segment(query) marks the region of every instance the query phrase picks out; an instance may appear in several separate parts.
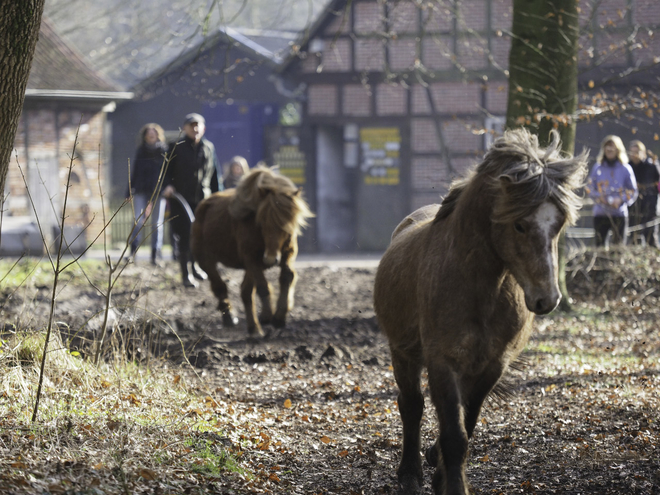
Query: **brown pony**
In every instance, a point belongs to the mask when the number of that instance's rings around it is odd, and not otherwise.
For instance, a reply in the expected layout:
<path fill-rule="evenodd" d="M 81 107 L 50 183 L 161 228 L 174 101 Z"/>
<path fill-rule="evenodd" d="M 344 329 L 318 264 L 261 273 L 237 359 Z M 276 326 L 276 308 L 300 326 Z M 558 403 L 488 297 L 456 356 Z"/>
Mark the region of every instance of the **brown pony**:
<path fill-rule="evenodd" d="M 441 205 L 427 206 L 411 214 L 398 226 L 377 270 L 374 292 L 374 305 L 379 324 L 389 340 L 395 378 L 399 388 L 398 403 L 403 425 L 402 458 L 397 472 L 402 494 L 420 493 L 423 481 L 420 453 L 420 425 L 424 404 L 420 383 L 421 368 L 427 367 L 430 393 L 439 420 L 439 436 L 426 453 L 427 461 L 436 468 L 432 483 L 435 494 L 464 495 L 468 493 L 465 469 L 469 439 L 472 435 L 484 400 L 509 364 L 522 351 L 532 327 L 533 315 L 551 312 L 560 300 L 557 259 L 558 236 L 564 226 L 576 220 L 580 199 L 575 192 L 583 183 L 586 170 L 586 153 L 574 158 L 561 154 L 558 134 L 553 131 L 551 144 L 545 149 L 540 147 L 537 138 L 525 130 L 514 130 L 497 139 L 482 161 L 468 177 L 454 183 Z"/>
<path fill-rule="evenodd" d="M 245 309 L 249 335 L 264 335 L 260 323 L 271 323 L 278 327 L 284 326 L 287 313 L 293 305 L 293 294 L 296 276 L 293 266 L 298 250 L 297 239 L 300 228 L 307 225 L 306 219 L 313 216 L 297 187 L 287 178 L 265 167 L 257 167 L 244 176 L 236 188 L 214 194 L 200 203 L 195 212 L 195 220 L 192 225 L 191 245 L 193 256 L 201 268 L 208 274 L 212 289 L 219 302 L 218 308 L 222 313 L 224 325 L 231 326 L 238 322 L 232 315 L 226 284 L 219 275 L 216 263 L 221 263 L 227 267 L 245 269 L 245 276 L 241 286 L 241 296 Z M 280 264 L 280 292 L 274 316 L 271 304 L 270 287 L 264 275 L 264 269 Z M 255 288 L 263 304 L 258 322 L 255 317 L 254 293 Z"/>

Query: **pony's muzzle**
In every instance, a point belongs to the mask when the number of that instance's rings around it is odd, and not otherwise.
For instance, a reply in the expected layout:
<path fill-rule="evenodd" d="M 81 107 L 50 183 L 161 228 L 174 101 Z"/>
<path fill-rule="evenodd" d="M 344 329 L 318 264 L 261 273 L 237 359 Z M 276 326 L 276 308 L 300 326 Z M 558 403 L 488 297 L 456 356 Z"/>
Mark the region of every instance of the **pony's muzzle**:
<path fill-rule="evenodd" d="M 538 315 L 544 315 L 549 313 L 557 307 L 561 299 L 561 293 L 557 291 L 557 292 L 546 296 L 529 298 L 525 297 L 526 306 L 529 310 Z"/>
<path fill-rule="evenodd" d="M 266 267 L 270 267 L 274 266 L 278 264 L 280 260 L 280 256 L 279 253 L 275 253 L 274 255 L 270 255 L 266 252 L 263 257 L 263 262 Z"/>

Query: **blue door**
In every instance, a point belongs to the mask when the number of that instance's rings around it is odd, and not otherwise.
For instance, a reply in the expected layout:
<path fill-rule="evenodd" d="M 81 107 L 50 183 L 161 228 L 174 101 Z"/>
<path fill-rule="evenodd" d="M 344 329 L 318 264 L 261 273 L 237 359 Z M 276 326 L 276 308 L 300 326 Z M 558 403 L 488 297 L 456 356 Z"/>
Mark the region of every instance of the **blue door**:
<path fill-rule="evenodd" d="M 214 106 L 204 105 L 203 114 L 206 120 L 206 132 L 205 137 L 215 145 L 220 164 L 225 164 L 234 156 L 239 155 L 245 157 L 251 167 L 261 160 L 265 159 L 264 138 L 264 127 L 278 124 L 278 108 L 276 104 L 234 102 L 233 104 L 219 103 Z"/>

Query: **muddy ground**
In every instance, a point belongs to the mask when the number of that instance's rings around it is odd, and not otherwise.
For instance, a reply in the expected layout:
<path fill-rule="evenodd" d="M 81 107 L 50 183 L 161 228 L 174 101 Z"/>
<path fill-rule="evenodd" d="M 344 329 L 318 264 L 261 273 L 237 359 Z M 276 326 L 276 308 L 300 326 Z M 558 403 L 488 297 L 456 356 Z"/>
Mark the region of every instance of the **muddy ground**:
<path fill-rule="evenodd" d="M 245 450 L 242 461 L 255 469 L 277 469 L 278 479 L 266 487 L 272 493 L 320 493 L 363 494 L 397 493 L 395 472 L 399 458 L 401 426 L 396 405 L 396 393 L 386 341 L 377 328 L 372 305 L 373 267 L 308 266 L 300 269 L 294 307 L 284 329 L 265 328 L 269 333 L 266 339 L 248 340 L 238 293 L 242 272 L 225 270 L 231 297 L 241 322 L 236 328 L 223 329 L 213 296 L 206 284 L 196 290 L 180 287 L 176 264 L 167 261 L 162 268 L 140 263 L 129 267 L 123 276 L 131 283 L 114 295 L 116 335 L 123 334 L 130 354 L 137 359 L 167 359 L 179 364 L 185 361 L 179 339 L 207 390 L 253 414 L 269 443 Z M 523 369 L 509 374 L 513 398 L 488 400 L 470 447 L 468 475 L 473 493 L 660 494 L 660 440 L 657 299 L 648 293 L 637 307 L 626 302 L 609 305 L 607 297 L 622 299 L 621 293 L 608 294 L 596 277 L 580 276 L 578 268 L 572 282 L 577 313 L 559 313 L 538 319 Z M 86 283 L 71 279 L 60 292 L 56 319 L 66 324 L 73 335 L 89 321 L 88 328 L 98 328 L 102 298 Z M 44 285 L 32 300 L 21 296 L 20 290 L 5 302 L 3 319 L 22 326 L 36 326 L 47 315 L 50 289 Z M 248 488 L 237 478 L 229 476 L 206 487 L 207 493 L 248 493 Z M 424 447 L 432 442 L 435 417 L 428 396 L 423 428 Z M 430 493 L 431 467 L 425 466 L 425 493 Z M 85 352 L 85 344 L 78 337 L 74 344 Z M 269 277 L 275 283 L 277 273 L 270 271 Z"/>

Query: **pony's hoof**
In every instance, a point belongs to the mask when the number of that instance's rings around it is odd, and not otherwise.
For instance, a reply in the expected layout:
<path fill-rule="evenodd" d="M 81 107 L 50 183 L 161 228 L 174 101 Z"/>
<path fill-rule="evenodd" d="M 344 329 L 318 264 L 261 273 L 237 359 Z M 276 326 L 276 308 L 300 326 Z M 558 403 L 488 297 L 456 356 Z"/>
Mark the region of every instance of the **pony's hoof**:
<path fill-rule="evenodd" d="M 235 327 L 238 323 L 238 318 L 234 316 L 228 311 L 227 311 L 222 314 L 222 323 L 224 327 Z"/>
<path fill-rule="evenodd" d="M 397 491 L 397 495 L 416 495 L 422 493 L 422 481 L 414 476 L 404 476 L 399 478 L 399 488 Z"/>
<path fill-rule="evenodd" d="M 437 467 L 439 458 L 437 444 L 433 443 L 425 452 L 425 458 L 428 464 L 433 467 Z"/>
<path fill-rule="evenodd" d="M 286 322 L 285 318 L 280 318 L 276 316 L 272 320 L 272 325 L 276 328 L 282 328 L 285 326 Z"/>
<path fill-rule="evenodd" d="M 263 325 L 266 325 L 271 323 L 273 319 L 272 315 L 261 315 L 259 318 L 259 323 Z"/>
<path fill-rule="evenodd" d="M 254 327 L 256 328 L 252 328 L 248 329 L 248 338 L 250 339 L 254 339 L 263 338 L 265 334 L 264 333 L 261 327 Z"/>

